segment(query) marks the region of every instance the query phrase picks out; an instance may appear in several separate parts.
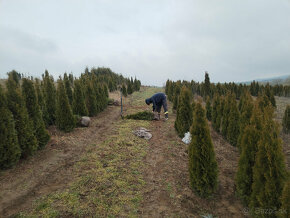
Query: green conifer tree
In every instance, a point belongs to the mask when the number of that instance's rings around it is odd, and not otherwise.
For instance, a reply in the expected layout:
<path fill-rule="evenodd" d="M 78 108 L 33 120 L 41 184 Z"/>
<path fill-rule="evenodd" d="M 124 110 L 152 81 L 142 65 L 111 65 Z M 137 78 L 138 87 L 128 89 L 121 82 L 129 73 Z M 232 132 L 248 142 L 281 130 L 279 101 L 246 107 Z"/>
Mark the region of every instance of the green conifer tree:
<path fill-rule="evenodd" d="M 35 137 L 33 129 L 33 124 L 28 115 L 27 109 L 26 109 L 24 100 L 22 96 L 20 87 L 19 83 L 16 83 L 16 82 L 11 75 L 10 73 L 6 84 L 7 88 L 7 97 L 8 107 L 11 112 L 12 112 L 15 122 L 15 127 L 17 134 L 18 138 L 18 142 L 21 149 L 21 153 L 22 157 L 26 157 L 33 154 L 37 149 L 38 146 L 36 137 Z"/>
<path fill-rule="evenodd" d="M 220 96 L 216 93 L 214 96 L 213 100 L 212 113 L 212 122 L 213 128 L 217 131 L 219 131 L 220 126 L 217 126 L 218 122 L 218 116 L 220 105 Z"/>
<path fill-rule="evenodd" d="M 12 113 L 8 110 L 7 104 L 6 97 L 3 90 L 1 84 L 0 87 L 0 169 L 5 169 L 10 167 L 16 164 L 18 161 L 21 155 L 21 150 L 19 146 L 18 141 L 17 134 L 15 128 L 15 124 Z"/>
<path fill-rule="evenodd" d="M 179 99 L 181 88 L 181 84 L 179 84 L 177 83 L 174 88 L 173 103 L 173 109 L 176 110 L 177 110 L 178 106 Z"/>
<path fill-rule="evenodd" d="M 48 71 L 46 69 L 45 74 L 43 77 L 43 87 L 45 103 L 47 108 L 47 111 L 49 116 L 49 120 L 48 124 L 52 126 L 55 122 L 56 104 L 56 90 L 53 77 L 49 75 Z"/>
<path fill-rule="evenodd" d="M 42 117 L 46 127 L 48 127 L 49 123 L 49 116 L 46 105 L 44 98 L 44 97 L 40 81 L 38 80 L 40 79 L 36 79 L 35 82 L 35 88 L 37 96 L 37 100 L 41 111 Z"/>
<path fill-rule="evenodd" d="M 66 93 L 68 97 L 70 105 L 72 105 L 73 98 L 73 94 L 71 84 L 71 82 L 67 74 L 68 73 L 64 73 L 64 77 L 63 79 L 65 87 Z"/>
<path fill-rule="evenodd" d="M 213 120 L 212 119 L 212 108 L 210 98 L 208 95 L 206 102 L 206 116 L 209 121 Z"/>
<path fill-rule="evenodd" d="M 290 181 L 288 177 L 288 180 L 284 186 L 282 194 L 281 203 L 282 201 L 282 206 L 280 210 L 281 214 L 280 213 L 281 217 L 285 218 L 289 218 L 290 216 Z"/>
<path fill-rule="evenodd" d="M 275 98 L 273 93 L 273 89 L 272 91 L 271 88 L 269 84 L 268 83 L 265 87 L 264 94 L 267 96 L 273 107 L 276 107 L 276 103 Z"/>
<path fill-rule="evenodd" d="M 174 83 L 171 81 L 170 81 L 168 89 L 168 97 L 169 101 L 172 101 L 173 100 L 174 92 Z"/>
<path fill-rule="evenodd" d="M 287 178 L 287 175 L 285 162 L 281 144 L 283 143 L 279 137 L 279 130 L 278 125 L 273 119 L 273 108 L 269 106 L 265 108 L 263 116 L 264 116 L 264 123 L 261 134 L 261 137 L 258 143 L 258 150 L 256 156 L 255 163 L 253 167 L 253 180 L 250 207 L 253 214 L 264 217 L 269 217 L 269 214 L 255 214 L 255 209 L 257 208 L 271 210 L 276 210 L 281 207 L 281 197 L 283 188 Z"/>
<path fill-rule="evenodd" d="M 73 101 L 73 113 L 77 115 L 83 116 L 87 116 L 88 114 L 88 110 L 85 103 L 85 97 L 83 92 L 83 88 L 80 80 L 75 80 L 74 83 Z"/>
<path fill-rule="evenodd" d="M 223 113 L 225 105 L 225 100 L 223 96 L 220 96 L 220 103 L 218 108 L 217 109 L 216 127 L 216 131 L 219 132 L 221 131 L 221 127 L 222 123 Z"/>
<path fill-rule="evenodd" d="M 98 112 L 97 102 L 96 93 L 93 85 L 91 81 L 89 80 L 87 81 L 86 90 L 86 107 L 88 108 L 89 116 L 95 116 Z"/>
<path fill-rule="evenodd" d="M 228 121 L 227 138 L 231 145 L 236 146 L 239 135 L 239 127 L 240 129 L 239 122 L 239 117 L 240 117 L 237 105 L 235 100 L 235 96 L 233 94 L 230 104 L 230 113 L 227 115 L 229 116 Z"/>
<path fill-rule="evenodd" d="M 282 124 L 283 128 L 283 131 L 286 133 L 290 133 L 290 105 L 286 105 L 288 106 L 286 107 L 284 115 Z"/>
<path fill-rule="evenodd" d="M 247 93 L 243 94 L 243 103 L 240 109 L 241 116 L 240 117 L 239 138 L 238 136 L 237 147 L 238 147 L 240 152 L 241 152 L 241 144 L 242 138 L 244 134 L 243 133 L 245 129 L 250 123 L 251 118 L 254 106 L 252 98 L 249 92 L 245 92 Z"/>
<path fill-rule="evenodd" d="M 125 97 L 127 97 L 127 90 L 125 85 L 123 83 L 122 86 L 122 95 Z"/>
<path fill-rule="evenodd" d="M 45 124 L 43 120 L 42 114 L 39 106 L 36 93 L 33 82 L 31 80 L 24 78 L 22 84 L 22 91 L 26 106 L 30 120 L 32 119 L 36 138 L 37 138 L 38 143 L 38 149 L 44 148 L 50 138 L 48 132 L 45 128 Z"/>
<path fill-rule="evenodd" d="M 247 206 L 250 201 L 250 197 L 252 192 L 253 176 L 253 167 L 255 163 L 256 153 L 258 149 L 257 146 L 258 142 L 260 141 L 263 124 L 263 113 L 259 108 L 257 104 L 253 110 L 252 115 L 250 120 L 250 124 L 245 126 L 244 131 L 242 131 L 240 148 L 241 146 L 241 155 L 238 164 L 238 170 L 236 176 L 236 190 L 238 195 Z"/>
<path fill-rule="evenodd" d="M 72 112 L 66 92 L 64 84 L 61 78 L 58 80 L 57 93 L 57 101 L 56 120 L 56 124 L 58 128 L 59 129 L 65 132 L 69 132 L 73 130 L 75 127 L 75 119 Z"/>
<path fill-rule="evenodd" d="M 132 84 L 130 81 L 128 81 L 127 86 L 127 94 L 129 95 L 133 93 L 133 89 Z"/>
<path fill-rule="evenodd" d="M 231 107 L 231 102 L 232 98 L 230 93 L 228 93 L 224 101 L 223 113 L 222 117 L 221 130 L 223 136 L 227 139 L 228 128 L 229 122 L 229 115 Z"/>
<path fill-rule="evenodd" d="M 215 191 L 217 187 L 217 182 L 218 172 L 214 149 L 210 134 L 209 128 L 205 116 L 205 112 L 200 103 L 195 104 L 194 118 L 191 129 L 192 140 L 189 146 L 189 163 L 190 183 L 193 190 L 199 195 L 203 197 L 207 197 L 212 195 Z"/>
<path fill-rule="evenodd" d="M 205 74 L 204 87 L 204 91 L 203 96 L 205 101 L 207 98 L 207 96 L 211 97 L 211 87 L 209 75 L 206 71 Z"/>
<path fill-rule="evenodd" d="M 181 90 L 181 93 L 179 99 L 175 124 L 175 128 L 179 136 L 179 137 L 183 137 L 186 132 L 188 132 L 192 123 L 192 114 L 193 116 L 192 109 L 190 103 L 190 93 L 188 89 L 184 86 L 183 86 Z"/>

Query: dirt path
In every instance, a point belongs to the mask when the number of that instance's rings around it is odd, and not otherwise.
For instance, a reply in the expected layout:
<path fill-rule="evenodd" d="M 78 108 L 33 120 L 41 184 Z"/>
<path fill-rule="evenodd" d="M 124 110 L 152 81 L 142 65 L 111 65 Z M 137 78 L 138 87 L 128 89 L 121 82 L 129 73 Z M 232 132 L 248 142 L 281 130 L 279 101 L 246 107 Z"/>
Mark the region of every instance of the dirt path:
<path fill-rule="evenodd" d="M 140 210 L 143 217 L 199 217 L 205 214 L 212 214 L 219 217 L 245 217 L 243 206 L 234 194 L 234 177 L 237 169 L 238 157 L 238 150 L 229 144 L 217 133 L 211 130 L 211 135 L 213 139 L 217 159 L 219 168 L 219 185 L 217 193 L 213 198 L 208 200 L 200 198 L 193 193 L 189 186 L 188 161 L 187 147 L 176 135 L 174 128 L 175 116 L 171 114 L 170 119 L 166 122 L 161 121 L 152 123 L 153 138 L 150 142 L 150 146 L 145 161 L 144 177 L 147 185 L 146 186 L 144 200 Z"/>
<path fill-rule="evenodd" d="M 87 128 L 78 128 L 68 134 L 64 134 L 51 128 L 50 131 L 52 135 L 51 140 L 44 150 L 37 152 L 37 154 L 18 164 L 15 168 L 2 172 L 0 179 L 0 188 L 1 192 L 0 199 L 0 217 L 7 217 L 20 211 L 31 207 L 33 201 L 41 196 L 46 195 L 56 190 L 60 190 L 66 187 L 67 184 L 74 179 L 73 173 L 72 172 L 74 164 L 78 161 L 85 149 L 85 147 L 92 143 L 101 142 L 109 135 L 114 126 L 115 121 L 119 119 L 119 107 L 112 106 L 107 108 L 104 112 L 102 112 L 96 117 L 92 119 L 91 127 Z"/>

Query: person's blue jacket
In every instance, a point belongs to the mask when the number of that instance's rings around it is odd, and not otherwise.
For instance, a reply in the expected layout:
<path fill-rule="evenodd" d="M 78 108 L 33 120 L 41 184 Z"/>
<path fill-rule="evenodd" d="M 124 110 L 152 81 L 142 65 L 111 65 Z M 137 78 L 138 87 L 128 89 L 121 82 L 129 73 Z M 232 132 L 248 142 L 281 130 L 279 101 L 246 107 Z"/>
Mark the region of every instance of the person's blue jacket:
<path fill-rule="evenodd" d="M 151 97 L 146 99 L 145 101 L 147 105 L 153 104 L 153 111 L 157 111 L 159 114 L 161 110 L 162 105 L 165 113 L 166 114 L 168 113 L 167 108 L 167 104 L 166 95 L 163 93 L 157 93 L 155 94 Z"/>

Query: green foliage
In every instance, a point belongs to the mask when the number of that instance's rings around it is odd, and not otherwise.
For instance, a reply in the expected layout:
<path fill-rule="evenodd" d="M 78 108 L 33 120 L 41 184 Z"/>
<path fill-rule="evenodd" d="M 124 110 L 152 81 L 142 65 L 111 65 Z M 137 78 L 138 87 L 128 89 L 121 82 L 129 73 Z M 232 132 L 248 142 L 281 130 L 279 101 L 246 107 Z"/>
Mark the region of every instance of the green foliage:
<path fill-rule="evenodd" d="M 281 213 L 282 217 L 289 218 L 290 216 L 290 181 L 288 177 L 288 180 L 284 186 L 281 199 L 282 204 L 281 209 Z"/>
<path fill-rule="evenodd" d="M 12 113 L 8 110 L 7 105 L 6 96 L 5 96 L 2 88 L 0 84 L 0 169 L 5 169 L 10 167 L 16 164 L 20 158 L 21 152 L 18 142 L 17 134 L 15 128 L 15 124 Z"/>
<path fill-rule="evenodd" d="M 204 91 L 203 95 L 204 99 L 207 99 L 208 96 L 211 97 L 211 87 L 209 75 L 206 71 L 205 74 L 204 87 Z"/>
<path fill-rule="evenodd" d="M 59 129 L 65 132 L 69 132 L 73 130 L 75 127 L 75 119 L 72 112 L 66 92 L 63 82 L 60 78 L 58 81 L 57 92 L 57 101 L 56 120 L 56 124 L 58 128 Z"/>
<path fill-rule="evenodd" d="M 229 122 L 229 114 L 231 109 L 232 97 L 230 93 L 228 93 L 225 99 L 224 103 L 222 119 L 221 130 L 223 136 L 227 139 L 228 130 Z"/>
<path fill-rule="evenodd" d="M 252 193 L 253 175 L 253 167 L 255 163 L 256 153 L 258 149 L 257 145 L 261 137 L 261 133 L 263 125 L 262 121 L 263 119 L 263 115 L 261 111 L 257 105 L 254 109 L 250 120 L 250 124 L 246 125 L 244 129 L 241 133 L 241 140 L 240 144 L 241 154 L 238 165 L 238 170 L 236 176 L 236 190 L 238 195 L 247 206 L 250 201 L 250 197 Z"/>
<path fill-rule="evenodd" d="M 212 195 L 215 191 L 217 187 L 217 182 L 218 172 L 214 149 L 210 134 L 209 128 L 205 116 L 205 112 L 200 103 L 195 104 L 194 118 L 191 129 L 192 140 L 189 146 L 189 163 L 190 183 L 193 190 L 199 195 L 203 197 L 208 197 Z"/>
<path fill-rule="evenodd" d="M 183 137 L 186 132 L 188 132 L 192 123 L 192 119 L 193 119 L 192 115 L 193 115 L 191 106 L 190 101 L 190 93 L 188 89 L 184 86 L 183 86 L 181 90 L 181 93 L 179 97 L 179 101 L 178 105 L 176 118 L 175 123 L 175 128 L 177 132 L 179 137 Z"/>
<path fill-rule="evenodd" d="M 290 133 L 290 105 L 286 105 L 288 106 L 286 107 L 284 115 L 282 124 L 283 126 L 283 131 L 286 133 Z"/>
<path fill-rule="evenodd" d="M 36 138 L 37 138 L 38 144 L 38 149 L 40 149 L 44 147 L 47 143 L 49 141 L 50 137 L 47 130 L 45 128 L 45 124 L 43 120 L 42 114 L 37 100 L 37 95 L 34 86 L 33 82 L 31 80 L 24 78 L 23 80 L 22 87 L 22 91 L 29 117 L 33 122 L 34 129 Z"/>
<path fill-rule="evenodd" d="M 35 82 L 35 88 L 37 96 L 38 104 L 42 113 L 42 117 L 46 127 L 49 125 L 49 116 L 46 105 L 42 89 L 42 87 L 41 87 L 39 79 L 36 79 Z"/>
<path fill-rule="evenodd" d="M 49 75 L 48 71 L 46 69 L 45 74 L 43 77 L 43 86 L 44 94 L 45 104 L 47 108 L 48 116 L 49 117 L 48 124 L 49 125 L 55 124 L 56 114 L 55 116 L 56 110 L 56 89 L 54 85 L 54 81 L 53 77 Z"/>
<path fill-rule="evenodd" d="M 88 110 L 85 103 L 85 99 L 83 91 L 83 88 L 81 83 L 80 80 L 75 80 L 74 83 L 73 101 L 73 107 L 72 105 L 73 111 L 73 113 L 77 115 L 83 116 L 87 116 L 88 114 Z"/>
<path fill-rule="evenodd" d="M 127 94 L 129 95 L 133 93 L 133 89 L 132 84 L 130 81 L 128 81 L 127 86 Z"/>
<path fill-rule="evenodd" d="M 125 85 L 123 83 L 122 86 L 122 95 L 125 97 L 127 97 L 127 90 Z"/>
<path fill-rule="evenodd" d="M 134 91 L 139 91 L 141 86 L 140 80 L 139 82 L 135 76 L 134 83 L 133 87 Z"/>
<path fill-rule="evenodd" d="M 266 96 L 267 96 L 273 107 L 276 107 L 276 104 L 274 95 L 272 90 L 271 89 L 269 84 L 268 83 L 265 87 L 265 91 L 264 91 Z"/>
<path fill-rule="evenodd" d="M 212 119 L 212 111 L 211 102 L 209 97 L 208 95 L 206 102 L 206 116 L 209 121 L 213 120 Z"/>
<path fill-rule="evenodd" d="M 233 95 L 230 105 L 230 112 L 228 115 L 228 125 L 227 134 L 227 138 L 231 145 L 236 146 L 239 135 L 239 114 L 238 108 L 235 99 L 235 98 Z"/>
<path fill-rule="evenodd" d="M 97 102 L 96 93 L 93 85 L 91 81 L 89 80 L 88 79 L 86 86 L 86 106 L 88 110 L 89 116 L 95 116 L 98 112 Z"/>
<path fill-rule="evenodd" d="M 68 97 L 70 105 L 72 105 L 73 97 L 72 87 L 71 86 L 72 84 L 68 76 L 67 77 L 67 73 L 64 73 L 64 77 L 63 79 L 65 87 L 66 93 Z"/>
<path fill-rule="evenodd" d="M 153 120 L 154 116 L 155 115 L 151 112 L 147 111 L 142 111 L 144 112 L 140 112 L 133 114 L 131 114 L 124 117 L 127 119 L 142 120 Z"/>
<path fill-rule="evenodd" d="M 221 97 L 217 94 L 215 94 L 213 99 L 212 114 L 211 112 L 212 122 L 213 127 L 218 133 L 220 129 L 220 122 L 218 122 L 218 118 L 221 105 L 220 98 Z"/>
<path fill-rule="evenodd" d="M 12 112 L 15 122 L 15 128 L 17 133 L 19 146 L 20 146 L 21 150 L 22 157 L 26 157 L 32 154 L 36 151 L 38 146 L 37 144 L 37 140 L 34 134 L 32 121 L 29 118 L 28 114 L 23 97 L 22 98 L 21 92 L 20 85 L 16 83 L 11 74 L 9 74 L 9 76 L 8 80 L 6 84 L 7 90 L 7 97 L 8 107 L 11 112 Z"/>
<path fill-rule="evenodd" d="M 240 119 L 239 138 L 238 136 L 237 146 L 241 152 L 241 143 L 245 128 L 250 124 L 250 122 L 254 106 L 252 98 L 249 92 L 245 92 L 242 98 L 243 99 L 243 103 L 238 105 L 241 107 L 240 110 L 240 114 L 241 114 Z"/>
<path fill-rule="evenodd" d="M 181 88 L 181 84 L 179 81 L 175 84 L 174 88 L 173 103 L 173 109 L 176 110 L 177 110 L 178 106 L 178 104 Z"/>
<path fill-rule="evenodd" d="M 262 131 L 260 135 L 261 137 L 258 143 L 258 150 L 256 156 L 255 163 L 253 169 L 253 179 L 251 199 L 250 203 L 250 207 L 255 216 L 255 208 L 270 209 L 275 210 L 281 207 L 281 197 L 283 188 L 287 178 L 287 175 L 284 157 L 281 144 L 283 143 L 279 137 L 279 130 L 278 125 L 273 119 L 273 107 L 266 107 L 263 114 L 264 120 Z M 260 216 L 267 217 L 270 215 L 264 214 L 257 214 Z"/>

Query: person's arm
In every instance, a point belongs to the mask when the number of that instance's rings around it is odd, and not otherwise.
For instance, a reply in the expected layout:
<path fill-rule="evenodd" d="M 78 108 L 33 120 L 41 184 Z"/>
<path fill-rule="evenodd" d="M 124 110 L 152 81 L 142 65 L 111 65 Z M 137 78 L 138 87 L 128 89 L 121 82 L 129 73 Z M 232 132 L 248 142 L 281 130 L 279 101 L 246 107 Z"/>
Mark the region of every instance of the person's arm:
<path fill-rule="evenodd" d="M 152 102 L 153 106 L 152 105 L 153 111 L 154 112 L 157 107 L 156 102 L 154 98 L 152 98 Z"/>

